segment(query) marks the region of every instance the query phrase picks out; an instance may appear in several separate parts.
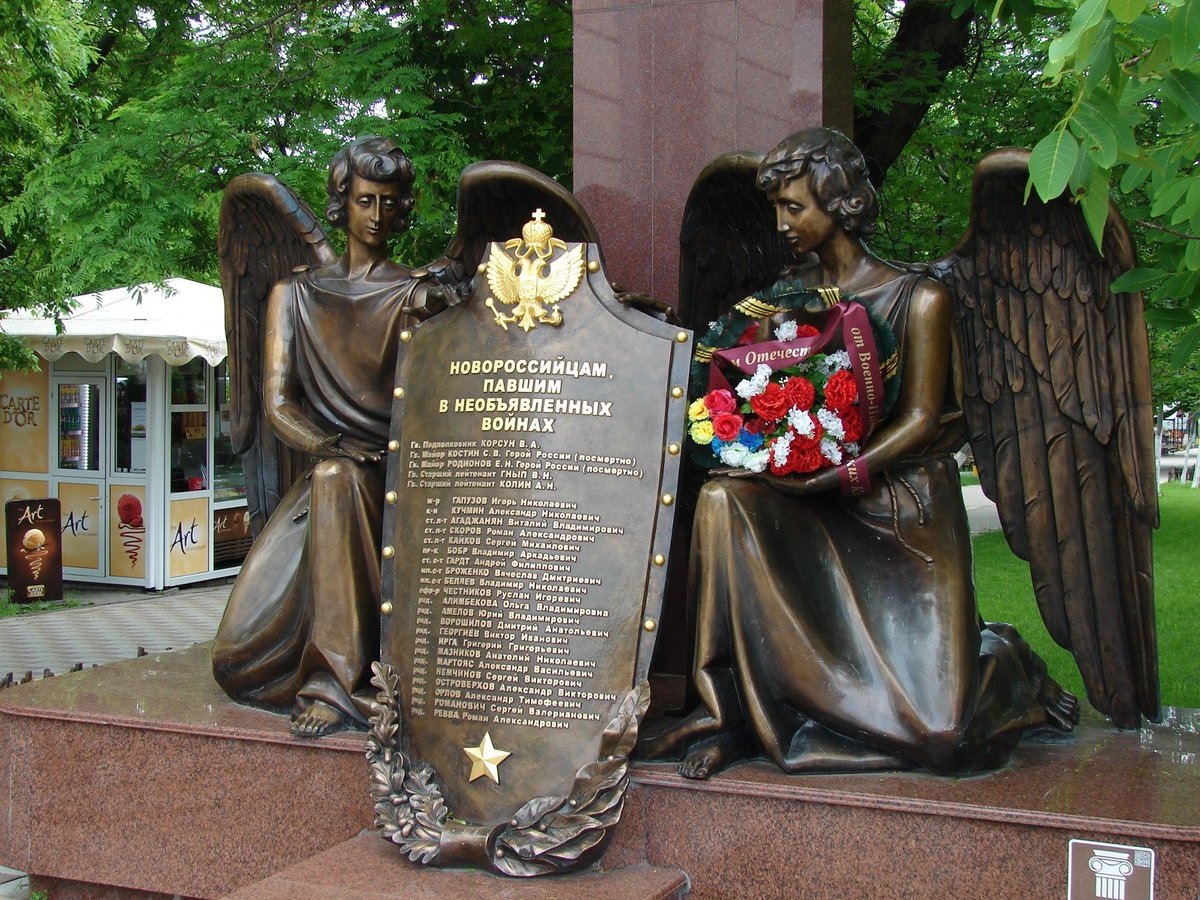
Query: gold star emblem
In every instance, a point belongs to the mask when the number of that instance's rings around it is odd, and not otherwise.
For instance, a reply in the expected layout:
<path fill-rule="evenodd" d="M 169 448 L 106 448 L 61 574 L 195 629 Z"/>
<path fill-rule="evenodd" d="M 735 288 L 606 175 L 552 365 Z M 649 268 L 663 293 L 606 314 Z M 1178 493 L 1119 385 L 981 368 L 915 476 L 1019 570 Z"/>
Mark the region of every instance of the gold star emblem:
<path fill-rule="evenodd" d="M 512 752 L 500 750 L 494 747 L 489 732 L 485 732 L 483 739 L 477 747 L 463 747 L 464 751 L 472 761 L 472 767 L 468 781 L 473 781 L 485 775 L 498 785 L 500 783 L 498 770 L 498 766 L 510 756 Z"/>

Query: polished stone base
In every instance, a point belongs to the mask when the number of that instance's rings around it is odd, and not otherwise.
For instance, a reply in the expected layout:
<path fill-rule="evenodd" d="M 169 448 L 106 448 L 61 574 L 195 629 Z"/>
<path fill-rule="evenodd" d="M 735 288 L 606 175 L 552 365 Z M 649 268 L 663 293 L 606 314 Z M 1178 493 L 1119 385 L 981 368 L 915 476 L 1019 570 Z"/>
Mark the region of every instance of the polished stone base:
<path fill-rule="evenodd" d="M 1194 897 L 1200 877 L 1200 713 L 1176 710 L 1167 726 L 1122 733 L 1090 718 L 1067 743 L 1024 743 L 1001 773 L 958 779 L 911 773 L 864 776 L 785 776 L 761 761 L 739 766 L 707 782 L 685 781 L 667 764 L 638 764 L 622 822 L 603 862 L 605 870 L 529 881 L 413 867 L 383 841 L 360 833 L 371 821 L 362 733 L 341 734 L 315 743 L 293 740 L 285 718 L 233 705 L 210 680 L 205 646 L 52 678 L 0 692 L 0 828 L 0 863 L 34 874 L 34 887 L 71 886 L 70 896 L 83 896 L 83 882 L 126 890 L 96 888 L 89 896 L 131 896 L 133 891 L 194 896 L 387 896 L 369 885 L 382 884 L 404 896 L 532 896 L 667 897 L 680 892 L 685 872 L 695 897 L 876 896 L 928 895 L 931 890 L 951 896 L 1065 896 L 1068 840 L 1079 838 L 1150 848 L 1156 853 L 1156 897 Z M 317 892 L 299 893 L 298 883 L 319 878 Z"/>

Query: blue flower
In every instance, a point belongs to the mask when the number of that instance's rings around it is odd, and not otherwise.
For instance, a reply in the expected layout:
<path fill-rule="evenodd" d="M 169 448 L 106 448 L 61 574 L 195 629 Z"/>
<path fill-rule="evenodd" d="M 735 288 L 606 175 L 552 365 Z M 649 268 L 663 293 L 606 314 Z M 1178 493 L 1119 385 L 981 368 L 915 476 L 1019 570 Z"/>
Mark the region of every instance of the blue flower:
<path fill-rule="evenodd" d="M 758 450 L 762 445 L 764 440 L 762 434 L 752 433 L 743 427 L 740 432 L 737 438 L 738 442 L 745 446 L 748 451 L 753 452 Z"/>

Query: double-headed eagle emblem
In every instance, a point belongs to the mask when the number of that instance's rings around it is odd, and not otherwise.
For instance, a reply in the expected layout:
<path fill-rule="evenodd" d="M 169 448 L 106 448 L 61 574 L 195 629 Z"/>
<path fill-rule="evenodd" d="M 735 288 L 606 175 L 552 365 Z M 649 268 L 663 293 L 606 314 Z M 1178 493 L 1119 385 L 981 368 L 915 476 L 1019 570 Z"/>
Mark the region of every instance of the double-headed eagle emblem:
<path fill-rule="evenodd" d="M 566 242 L 553 237 L 552 227 L 544 221 L 545 212 L 538 208 L 522 229 L 522 237 L 506 241 L 503 246 L 492 242 L 485 268 L 488 285 L 494 297 L 487 298 L 486 305 L 494 314 L 496 324 L 507 330 L 510 323 L 515 323 L 527 333 L 540 323 L 555 326 L 561 325 L 563 318 L 557 304 L 572 294 L 580 282 L 584 269 L 584 245 L 580 244 L 568 251 Z M 513 307 L 510 316 L 499 311 L 494 300 Z M 567 251 L 551 262 L 555 250 Z M 506 251 L 516 251 L 510 256 Z"/>

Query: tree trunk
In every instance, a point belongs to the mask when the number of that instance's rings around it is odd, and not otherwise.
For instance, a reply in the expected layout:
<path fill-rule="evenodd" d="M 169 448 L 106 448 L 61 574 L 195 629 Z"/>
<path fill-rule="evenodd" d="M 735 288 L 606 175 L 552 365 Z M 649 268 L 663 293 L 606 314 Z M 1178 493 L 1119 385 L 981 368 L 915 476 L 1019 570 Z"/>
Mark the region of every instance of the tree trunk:
<path fill-rule="evenodd" d="M 936 99 L 948 73 L 966 62 L 968 46 L 971 42 L 974 12 L 970 9 L 956 18 L 951 15 L 951 4 L 934 0 L 908 0 L 904 7 L 897 32 L 885 54 L 877 75 L 867 75 L 860 83 L 860 90 L 868 95 L 875 88 L 898 79 L 910 80 L 914 87 L 909 99 L 894 104 L 887 110 L 875 108 L 856 111 L 854 122 L 854 140 L 866 158 L 872 183 L 878 188 L 882 185 L 887 171 L 916 131 L 929 108 Z"/>

